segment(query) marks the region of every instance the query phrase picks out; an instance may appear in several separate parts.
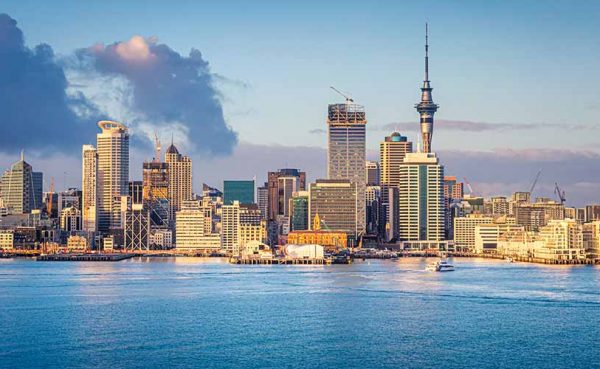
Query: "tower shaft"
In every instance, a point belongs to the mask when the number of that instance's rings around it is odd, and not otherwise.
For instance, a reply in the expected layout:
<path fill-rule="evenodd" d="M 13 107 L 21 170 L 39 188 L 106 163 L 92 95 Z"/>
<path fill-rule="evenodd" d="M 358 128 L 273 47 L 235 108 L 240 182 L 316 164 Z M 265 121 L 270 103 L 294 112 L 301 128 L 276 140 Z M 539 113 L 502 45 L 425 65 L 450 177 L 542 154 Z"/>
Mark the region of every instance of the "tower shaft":
<path fill-rule="evenodd" d="M 433 134 L 434 115 L 438 108 L 438 105 L 433 102 L 432 93 L 432 88 L 430 84 L 429 77 L 428 48 L 428 28 L 426 23 L 425 48 L 425 76 L 421 90 L 421 101 L 417 104 L 415 106 L 420 116 L 420 123 L 423 152 L 427 153 L 431 152 L 431 142 Z"/>

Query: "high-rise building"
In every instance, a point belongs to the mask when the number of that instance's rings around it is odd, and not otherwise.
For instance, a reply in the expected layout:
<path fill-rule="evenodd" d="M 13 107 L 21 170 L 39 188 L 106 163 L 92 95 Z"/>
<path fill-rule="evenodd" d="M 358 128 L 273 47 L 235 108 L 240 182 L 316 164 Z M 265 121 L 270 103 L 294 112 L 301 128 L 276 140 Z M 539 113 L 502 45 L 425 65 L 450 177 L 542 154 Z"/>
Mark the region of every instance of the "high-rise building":
<path fill-rule="evenodd" d="M 268 220 L 276 220 L 278 215 L 288 216 L 290 215 L 289 208 L 290 200 L 294 192 L 306 190 L 306 173 L 302 172 L 297 169 L 291 169 L 287 168 L 274 172 L 268 172 Z"/>
<path fill-rule="evenodd" d="M 143 204 L 143 182 L 141 181 L 129 181 L 128 186 L 128 195 L 130 198 L 132 203 L 135 204 Z"/>
<path fill-rule="evenodd" d="M 264 186 L 258 187 L 257 190 L 257 204 L 261 212 L 262 217 L 266 220 L 268 219 L 268 211 L 269 207 L 268 206 L 269 196 L 268 183 L 265 183 Z"/>
<path fill-rule="evenodd" d="M 457 181 L 456 176 L 444 176 L 444 206 L 446 215 L 445 216 L 445 225 L 446 239 L 454 239 L 454 229 L 453 222 L 454 218 L 452 210 L 452 205 L 462 200 L 464 196 L 463 189 L 463 183 Z"/>
<path fill-rule="evenodd" d="M 434 115 L 438 108 L 438 105 L 433 102 L 432 93 L 432 88 L 429 80 L 428 47 L 428 35 L 427 24 L 426 27 L 425 59 L 425 76 L 422 89 L 421 87 L 421 101 L 417 104 L 415 106 L 420 116 L 421 140 L 423 147 L 423 153 L 431 153 L 431 144 L 433 132 L 434 120 Z"/>
<path fill-rule="evenodd" d="M 366 164 L 366 185 L 369 186 L 378 186 L 380 182 L 380 167 L 379 162 L 375 161 L 367 161 Z"/>
<path fill-rule="evenodd" d="M 170 211 L 170 219 L 174 219 L 176 211 L 180 210 L 184 201 L 192 199 L 192 160 L 187 156 L 181 155 L 172 142 L 165 154 L 165 161 L 168 167 L 168 174 L 169 178 L 168 189 L 168 200 Z"/>
<path fill-rule="evenodd" d="M 42 189 L 43 176 L 41 172 L 34 172 L 31 165 L 26 162 L 22 151 L 20 160 L 13 164 L 10 169 L 5 171 L 0 182 L 0 196 L 3 202 L 3 206 L 7 208 L 9 213 L 14 214 L 25 214 L 37 209 L 41 209 L 43 196 Z"/>
<path fill-rule="evenodd" d="M 299 191 L 294 193 L 293 193 L 291 201 L 292 204 L 291 209 L 291 231 L 308 230 L 309 228 L 308 204 L 309 202 L 309 191 Z"/>
<path fill-rule="evenodd" d="M 408 141 L 407 137 L 403 136 L 399 132 L 394 132 L 389 136 L 385 137 L 384 141 L 380 142 L 380 183 L 397 187 L 400 182 L 400 166 L 403 162 L 406 154 L 412 152 L 412 142 Z"/>
<path fill-rule="evenodd" d="M 98 168 L 98 158 L 97 151 L 93 145 L 83 145 L 82 152 L 82 208 L 83 230 L 89 232 L 95 232 L 97 229 L 97 208 L 98 194 L 97 190 Z"/>
<path fill-rule="evenodd" d="M 101 121 L 97 124 L 103 132 L 97 134 L 97 191 L 98 195 L 97 202 L 97 230 L 105 232 L 112 228 L 120 228 L 122 224 L 121 221 L 121 210 L 120 197 L 128 195 L 129 167 L 129 136 L 127 127 L 123 124 L 111 121 Z"/>
<path fill-rule="evenodd" d="M 169 206 L 169 172 L 167 163 L 155 160 L 143 163 L 143 200 L 145 207 L 150 211 L 151 224 L 153 228 L 162 228 L 170 226 L 171 212 Z"/>
<path fill-rule="evenodd" d="M 218 233 L 210 233 L 211 225 L 206 223 L 212 221 L 206 217 L 206 209 L 201 205 L 199 201 L 188 200 L 181 203 L 181 208 L 176 214 L 176 249 L 181 250 L 197 251 L 198 250 L 214 252 L 221 248 L 221 237 Z"/>
<path fill-rule="evenodd" d="M 440 165 L 438 159 L 434 153 L 419 153 L 408 153 L 400 167 L 401 177 L 399 191 L 400 239 L 404 241 L 444 241 L 444 220 L 445 216 L 444 207 L 443 187 L 444 167 Z"/>
<path fill-rule="evenodd" d="M 250 204 L 255 202 L 254 197 L 254 191 L 255 185 L 254 180 L 225 180 L 223 184 L 224 199 L 223 200 L 224 205 L 230 205 L 237 201 L 241 204 Z"/>
<path fill-rule="evenodd" d="M 309 223 L 314 230 L 315 217 L 320 220 L 320 227 L 325 230 L 343 232 L 347 233 L 350 237 L 355 239 L 363 229 L 360 220 L 364 220 L 357 210 L 358 199 L 357 188 L 357 184 L 348 180 L 338 180 L 331 179 L 327 180 L 318 180 L 314 183 L 310 183 L 309 196 Z M 364 193 L 363 195 L 363 204 L 364 202 Z"/>
<path fill-rule="evenodd" d="M 124 229 L 124 246 L 126 250 L 148 250 L 150 245 L 150 218 L 149 211 L 145 209 L 142 203 L 137 203 L 133 202 L 125 214 Z"/>
<path fill-rule="evenodd" d="M 351 98 L 346 98 L 345 103 L 329 105 L 327 122 L 328 126 L 328 180 L 348 180 L 356 184 L 356 232 L 357 236 L 365 232 L 366 224 L 365 190 L 366 186 L 366 127 L 367 121 L 364 107 L 354 103 Z"/>
<path fill-rule="evenodd" d="M 221 209 L 221 246 L 223 250 L 233 255 L 238 255 L 240 250 L 240 202 L 235 199 L 231 205 L 224 204 Z"/>
<path fill-rule="evenodd" d="M 81 211 L 75 207 L 66 207 L 61 210 L 60 215 L 60 227 L 62 231 L 70 232 L 74 232 L 82 230 L 82 220 Z"/>

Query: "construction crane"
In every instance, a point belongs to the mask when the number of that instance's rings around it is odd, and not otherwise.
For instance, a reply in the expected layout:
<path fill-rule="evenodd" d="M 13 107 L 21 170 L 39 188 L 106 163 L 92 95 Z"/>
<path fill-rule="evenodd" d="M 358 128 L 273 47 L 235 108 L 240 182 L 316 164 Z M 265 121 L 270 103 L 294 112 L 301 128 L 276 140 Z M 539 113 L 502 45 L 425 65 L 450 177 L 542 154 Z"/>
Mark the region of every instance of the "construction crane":
<path fill-rule="evenodd" d="M 540 169 L 537 173 L 535 178 L 530 188 L 529 192 L 530 194 L 530 198 L 533 199 L 533 192 L 536 186 L 542 172 L 542 169 Z"/>
<path fill-rule="evenodd" d="M 566 195 L 565 191 L 560 188 L 557 182 L 555 182 L 555 192 L 559 199 L 560 200 L 560 204 L 563 205 L 566 201 Z"/>
<path fill-rule="evenodd" d="M 345 98 L 346 102 L 354 102 L 353 98 L 349 95 L 351 94 L 345 93 L 343 92 L 333 86 L 330 86 L 330 88 Z"/>
<path fill-rule="evenodd" d="M 472 196 L 473 196 L 473 192 L 474 192 L 470 183 L 466 177 L 463 177 L 463 179 L 469 190 L 469 194 Z"/>

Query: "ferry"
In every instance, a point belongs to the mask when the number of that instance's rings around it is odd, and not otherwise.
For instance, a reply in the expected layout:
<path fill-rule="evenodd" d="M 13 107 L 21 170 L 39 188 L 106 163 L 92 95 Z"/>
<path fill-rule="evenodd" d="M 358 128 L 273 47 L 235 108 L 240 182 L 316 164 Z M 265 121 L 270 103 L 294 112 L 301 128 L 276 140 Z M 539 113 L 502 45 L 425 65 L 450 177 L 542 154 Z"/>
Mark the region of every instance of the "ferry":
<path fill-rule="evenodd" d="M 426 271 L 445 272 L 454 271 L 455 269 L 453 265 L 444 260 L 440 260 L 433 263 L 428 264 L 427 268 L 426 266 Z"/>

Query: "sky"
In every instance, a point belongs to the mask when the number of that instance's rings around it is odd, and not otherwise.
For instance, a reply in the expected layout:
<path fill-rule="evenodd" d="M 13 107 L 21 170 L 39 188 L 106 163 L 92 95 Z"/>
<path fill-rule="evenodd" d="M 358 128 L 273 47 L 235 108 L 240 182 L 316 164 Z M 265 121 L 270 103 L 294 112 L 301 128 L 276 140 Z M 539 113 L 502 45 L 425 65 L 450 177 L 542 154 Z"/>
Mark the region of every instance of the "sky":
<path fill-rule="evenodd" d="M 31 99 L 32 109 L 14 108 L 0 131 L 0 167 L 6 167 L 18 158 L 18 151 L 24 147 L 29 163 L 56 178 L 57 186 L 77 186 L 80 181 L 80 144 L 95 142 L 96 119 L 119 119 L 132 128 L 131 177 L 141 179 L 141 162 L 153 156 L 151 141 L 156 131 L 166 147 L 173 133 L 176 146 L 194 160 L 194 188 L 199 189 L 203 181 L 219 187 L 223 179 L 256 177 L 263 181 L 268 170 L 295 166 L 308 171 L 309 180 L 325 176 L 326 148 L 325 119 L 327 104 L 344 100 L 328 87 L 334 86 L 351 94 L 356 102 L 365 106 L 368 120 L 367 144 L 369 157 L 376 160 L 379 141 L 395 129 L 417 142 L 418 116 L 415 108 L 423 78 L 424 23 L 430 23 L 430 76 L 434 99 L 440 106 L 437 113 L 432 146 L 451 175 L 468 178 L 476 195 L 508 194 L 515 190 L 528 190 L 538 170 L 543 169 L 536 195 L 552 197 L 555 181 L 566 189 L 568 203 L 577 206 L 600 201 L 600 72 L 599 2 L 583 1 L 574 6 L 571 1 L 287 1 L 51 1 L 4 0 L 0 10 L 16 22 L 29 56 L 18 55 L 14 75 L 27 75 L 17 83 L 23 91 L 5 104 L 10 107 Z M 0 80 L 0 91 L 15 91 L 9 77 Z M 55 136 L 49 128 L 63 125 L 71 133 Z M 53 53 L 36 49 L 38 44 L 47 44 Z M 0 49 L 0 59 L 14 60 Z M 41 100 L 51 102 L 37 108 Z M 49 81 L 41 76 L 56 75 Z"/>

